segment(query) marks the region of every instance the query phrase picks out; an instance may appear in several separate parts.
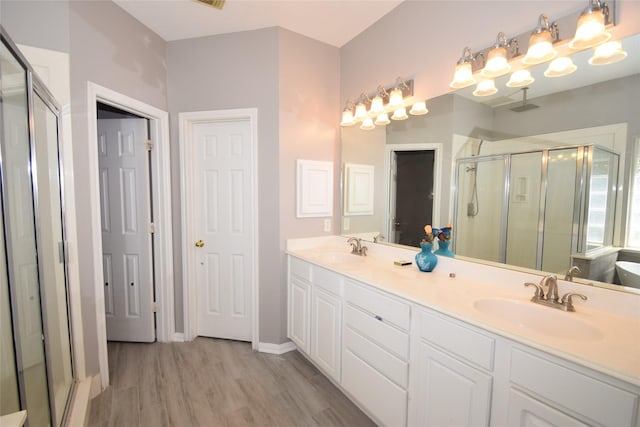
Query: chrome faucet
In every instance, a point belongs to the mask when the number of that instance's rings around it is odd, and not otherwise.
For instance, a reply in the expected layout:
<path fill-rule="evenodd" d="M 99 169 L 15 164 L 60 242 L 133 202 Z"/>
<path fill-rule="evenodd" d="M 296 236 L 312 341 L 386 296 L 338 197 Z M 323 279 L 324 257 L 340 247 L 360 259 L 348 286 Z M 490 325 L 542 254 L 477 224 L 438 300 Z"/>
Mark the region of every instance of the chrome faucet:
<path fill-rule="evenodd" d="M 575 275 L 577 275 L 581 273 L 581 270 L 576 266 L 571 266 L 567 271 L 565 275 L 564 280 L 569 281 L 573 281 L 574 274 Z"/>
<path fill-rule="evenodd" d="M 557 276 L 553 275 L 549 275 L 542 278 L 539 284 L 532 283 L 528 282 L 523 285 L 528 286 L 533 286 L 536 290 L 534 295 L 530 301 L 540 304 L 565 311 L 572 312 L 576 311 L 573 305 L 572 297 L 576 296 L 586 301 L 587 297 L 581 294 L 571 292 L 567 293 L 560 298 L 558 296 Z"/>
<path fill-rule="evenodd" d="M 351 245 L 352 248 L 351 253 L 357 255 L 362 256 L 366 256 L 368 248 L 366 246 L 362 245 L 362 239 L 353 237 L 352 237 L 347 240 L 347 243 Z"/>

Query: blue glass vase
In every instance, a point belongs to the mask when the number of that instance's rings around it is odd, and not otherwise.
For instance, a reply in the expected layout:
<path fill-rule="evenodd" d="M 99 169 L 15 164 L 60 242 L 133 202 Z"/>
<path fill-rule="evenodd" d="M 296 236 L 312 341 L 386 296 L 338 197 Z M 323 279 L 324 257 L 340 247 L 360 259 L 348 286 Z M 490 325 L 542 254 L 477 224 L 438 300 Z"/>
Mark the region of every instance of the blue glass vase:
<path fill-rule="evenodd" d="M 439 239 L 438 244 L 438 249 L 434 252 L 436 255 L 445 256 L 453 258 L 455 257 L 455 255 L 449 248 L 451 242 L 450 240 L 440 241 Z"/>
<path fill-rule="evenodd" d="M 420 271 L 426 272 L 430 272 L 436 267 L 438 260 L 436 255 L 432 251 L 433 243 L 428 243 L 420 242 L 421 251 L 416 254 L 415 258 L 416 264 Z"/>

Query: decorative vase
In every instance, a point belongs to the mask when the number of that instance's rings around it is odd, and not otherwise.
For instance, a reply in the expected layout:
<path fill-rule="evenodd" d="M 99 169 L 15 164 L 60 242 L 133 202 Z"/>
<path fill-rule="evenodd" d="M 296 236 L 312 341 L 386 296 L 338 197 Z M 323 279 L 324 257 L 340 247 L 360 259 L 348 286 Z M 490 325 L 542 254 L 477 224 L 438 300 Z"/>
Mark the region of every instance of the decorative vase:
<path fill-rule="evenodd" d="M 451 242 L 450 240 L 440 241 L 439 239 L 438 244 L 438 248 L 434 253 L 437 255 L 445 256 L 453 258 L 455 257 L 455 255 L 449 248 Z"/>
<path fill-rule="evenodd" d="M 428 243 L 420 242 L 421 252 L 416 253 L 415 260 L 417 265 L 420 271 L 427 272 L 431 272 L 435 268 L 438 261 L 437 256 L 433 254 L 432 250 L 433 246 L 433 243 Z"/>

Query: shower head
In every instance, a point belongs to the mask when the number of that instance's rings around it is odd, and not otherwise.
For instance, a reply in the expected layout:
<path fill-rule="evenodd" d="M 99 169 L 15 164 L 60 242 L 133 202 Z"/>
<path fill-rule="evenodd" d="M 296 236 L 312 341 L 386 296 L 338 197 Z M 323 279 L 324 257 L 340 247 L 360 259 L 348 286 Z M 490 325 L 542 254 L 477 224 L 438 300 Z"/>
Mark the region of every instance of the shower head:
<path fill-rule="evenodd" d="M 511 111 L 518 112 L 522 112 L 537 108 L 539 108 L 539 106 L 534 104 L 527 103 L 527 93 L 528 87 L 525 87 L 521 89 L 523 96 L 522 102 L 520 105 L 510 108 Z"/>

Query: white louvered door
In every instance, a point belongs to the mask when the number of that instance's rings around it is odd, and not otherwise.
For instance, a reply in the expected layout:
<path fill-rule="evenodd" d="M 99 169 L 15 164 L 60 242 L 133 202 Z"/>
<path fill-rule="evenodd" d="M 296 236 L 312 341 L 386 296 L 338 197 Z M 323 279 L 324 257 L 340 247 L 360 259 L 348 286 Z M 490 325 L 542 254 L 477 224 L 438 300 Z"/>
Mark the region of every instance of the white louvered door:
<path fill-rule="evenodd" d="M 100 119 L 98 123 L 99 178 L 101 203 L 104 285 L 107 339 L 115 341 L 154 342 L 155 338 L 153 303 L 153 285 L 150 226 L 150 195 L 148 153 L 146 149 L 146 119 Z"/>
<path fill-rule="evenodd" d="M 197 335 L 247 341 L 252 340 L 252 312 L 253 250 L 252 193 L 253 189 L 252 152 L 250 125 L 248 120 L 195 123 L 193 129 L 193 146 L 194 208 L 194 241 L 200 241 L 200 245 L 194 243 L 196 264 L 197 292 Z"/>

